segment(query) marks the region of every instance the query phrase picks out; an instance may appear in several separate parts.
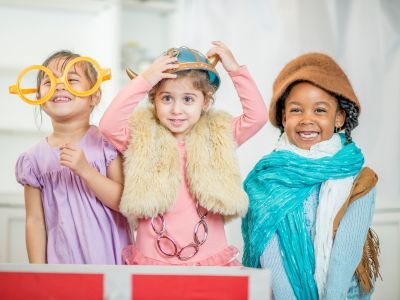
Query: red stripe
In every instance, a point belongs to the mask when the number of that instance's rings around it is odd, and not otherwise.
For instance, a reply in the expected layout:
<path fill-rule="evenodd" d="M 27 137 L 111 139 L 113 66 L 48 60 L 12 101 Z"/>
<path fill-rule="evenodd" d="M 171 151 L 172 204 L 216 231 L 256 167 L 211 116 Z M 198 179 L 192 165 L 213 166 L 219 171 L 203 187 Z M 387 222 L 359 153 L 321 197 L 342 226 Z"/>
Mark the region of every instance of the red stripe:
<path fill-rule="evenodd" d="M 0 299 L 8 300 L 31 299 L 58 299 L 56 300 L 83 299 L 91 300 L 98 299 L 103 299 L 103 274 L 74 274 L 52 273 L 4 272 L 0 272 Z"/>
<path fill-rule="evenodd" d="M 183 300 L 198 300 L 202 299 L 213 300 L 244 300 L 248 299 L 248 276 L 214 276 L 198 275 L 194 276 L 182 275 L 132 275 L 132 299 L 135 300 L 174 300 L 178 299 Z"/>

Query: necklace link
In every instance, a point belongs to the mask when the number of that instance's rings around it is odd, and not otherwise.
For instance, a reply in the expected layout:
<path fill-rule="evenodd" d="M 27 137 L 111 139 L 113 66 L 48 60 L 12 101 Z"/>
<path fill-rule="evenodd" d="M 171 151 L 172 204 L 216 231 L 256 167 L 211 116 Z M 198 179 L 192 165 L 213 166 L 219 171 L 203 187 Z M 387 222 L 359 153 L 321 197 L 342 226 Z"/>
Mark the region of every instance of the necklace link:
<path fill-rule="evenodd" d="M 206 239 L 207 241 L 208 232 L 208 228 L 207 224 L 204 219 L 202 219 L 196 224 L 194 232 L 194 240 L 197 245 L 200 246 L 205 243 Z M 200 240 L 198 236 L 198 230 L 200 226 L 201 225 L 202 225 L 204 231 L 203 238 L 200 242 Z"/>
<path fill-rule="evenodd" d="M 177 255 L 178 251 L 177 245 L 175 241 L 170 237 L 166 235 L 159 235 L 157 239 L 157 245 L 160 251 L 165 255 L 169 257 L 173 257 Z M 161 240 L 164 239 L 170 242 L 172 245 L 174 249 L 173 253 L 169 253 L 165 250 L 164 249 L 161 245 Z"/>
<path fill-rule="evenodd" d="M 163 255 L 170 257 L 176 257 L 180 260 L 184 261 L 189 259 L 195 256 L 198 252 L 201 246 L 206 242 L 208 235 L 208 228 L 207 224 L 205 220 L 208 212 L 205 208 L 203 213 L 198 202 L 196 202 L 196 210 L 198 215 L 200 219 L 196 224 L 194 230 L 193 236 L 194 242 L 192 242 L 183 247 L 179 247 L 174 239 L 166 233 L 166 221 L 163 215 L 160 214 L 155 217 L 151 217 L 151 225 L 153 230 L 157 236 L 156 243 L 158 248 Z M 173 251 L 167 251 L 162 245 L 163 240 L 168 242 L 172 245 Z M 201 241 L 199 235 L 199 229 L 201 225 L 203 229 L 203 236 Z M 192 252 L 187 255 L 183 254 L 189 249 L 193 249 Z M 157 226 L 156 221 L 157 220 L 159 221 Z"/>
<path fill-rule="evenodd" d="M 159 230 L 157 229 L 155 224 L 154 223 L 154 217 L 151 218 L 151 224 L 154 232 L 158 235 L 162 235 L 164 232 L 166 228 L 165 226 L 166 224 L 165 225 L 165 220 L 163 216 L 164 215 L 158 215 L 158 217 L 161 221 L 162 228 Z"/>
<path fill-rule="evenodd" d="M 202 215 L 201 210 L 201 208 L 198 201 L 197 203 L 196 201 L 196 210 L 198 215 L 201 220 L 205 219 L 208 213 L 208 210 L 204 209 L 205 212 Z"/>
<path fill-rule="evenodd" d="M 194 243 L 191 243 L 182 248 L 181 249 L 177 254 L 178 259 L 183 260 L 187 260 L 193 257 L 198 253 L 199 249 L 199 245 Z M 193 248 L 194 249 L 193 253 L 186 256 L 182 256 L 184 250 L 189 248 Z"/>

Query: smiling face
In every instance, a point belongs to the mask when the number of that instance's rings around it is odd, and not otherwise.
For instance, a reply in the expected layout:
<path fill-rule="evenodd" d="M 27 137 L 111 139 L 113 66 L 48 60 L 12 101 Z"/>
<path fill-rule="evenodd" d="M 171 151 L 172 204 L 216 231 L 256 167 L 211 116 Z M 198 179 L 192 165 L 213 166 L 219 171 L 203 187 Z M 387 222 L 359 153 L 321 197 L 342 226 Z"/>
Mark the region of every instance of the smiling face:
<path fill-rule="evenodd" d="M 202 112 L 204 110 L 208 107 L 209 101 L 204 96 L 203 92 L 193 86 L 192 78 L 184 76 L 173 79 L 168 79 L 163 82 L 157 90 L 154 99 L 154 104 L 157 116 L 161 124 L 172 132 L 172 133 L 177 139 L 182 140 L 186 135 L 199 120 Z"/>
<path fill-rule="evenodd" d="M 328 140 L 332 137 L 335 127 L 339 128 L 343 126 L 345 119 L 345 112 L 339 109 L 338 103 L 336 98 L 325 91 L 310 83 L 302 82 L 294 85 L 285 101 L 282 113 L 282 123 L 285 131 L 290 142 L 299 148 L 309 150 L 311 146 L 323 141 Z"/>
<path fill-rule="evenodd" d="M 94 106 L 97 105 L 100 99 L 100 91 L 88 97 L 79 97 L 72 94 L 66 89 L 63 83 L 56 84 L 56 89 L 53 96 L 46 102 L 42 106 L 43 110 L 54 120 L 62 121 L 73 117 L 80 116 L 88 118 Z M 79 91 L 85 91 L 90 89 L 93 85 L 93 84 L 87 74 L 85 66 L 82 64 L 77 63 L 75 66 L 70 68 L 66 77 L 72 89 Z M 65 65 L 68 63 L 69 59 L 65 57 L 61 57 L 50 61 L 46 68 L 51 70 L 56 77 L 60 78 L 63 74 Z M 40 81 L 39 88 L 39 97 L 44 97 L 50 88 L 50 81 L 46 73 Z"/>

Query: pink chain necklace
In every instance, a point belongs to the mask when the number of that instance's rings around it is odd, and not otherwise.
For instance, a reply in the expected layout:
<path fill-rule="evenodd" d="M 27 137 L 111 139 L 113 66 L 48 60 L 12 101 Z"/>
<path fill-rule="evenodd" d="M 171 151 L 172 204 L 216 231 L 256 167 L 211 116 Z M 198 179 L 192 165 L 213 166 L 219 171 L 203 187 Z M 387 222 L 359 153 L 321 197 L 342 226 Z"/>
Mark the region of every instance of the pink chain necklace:
<path fill-rule="evenodd" d="M 157 236 L 157 246 L 160 251 L 165 255 L 169 257 L 176 257 L 180 260 L 184 261 L 189 259 L 193 257 L 198 253 L 200 246 L 206 242 L 208 234 L 208 228 L 207 224 L 205 220 L 208 213 L 208 211 L 202 214 L 200 211 L 200 207 L 198 201 L 196 204 L 196 210 L 198 215 L 200 219 L 196 224 L 194 228 L 194 241 L 181 248 L 177 244 L 173 238 L 170 235 L 166 234 L 166 222 L 162 214 L 151 218 L 151 223 L 153 230 Z M 168 251 L 163 248 L 161 244 L 161 240 L 166 240 L 172 245 L 173 251 Z M 204 235 L 202 239 L 199 238 L 198 233 L 200 226 L 202 226 L 204 231 Z M 158 229 L 155 224 L 155 220 L 160 219 L 161 229 Z M 183 252 L 188 249 L 193 249 L 192 252 L 185 256 L 184 257 Z"/>

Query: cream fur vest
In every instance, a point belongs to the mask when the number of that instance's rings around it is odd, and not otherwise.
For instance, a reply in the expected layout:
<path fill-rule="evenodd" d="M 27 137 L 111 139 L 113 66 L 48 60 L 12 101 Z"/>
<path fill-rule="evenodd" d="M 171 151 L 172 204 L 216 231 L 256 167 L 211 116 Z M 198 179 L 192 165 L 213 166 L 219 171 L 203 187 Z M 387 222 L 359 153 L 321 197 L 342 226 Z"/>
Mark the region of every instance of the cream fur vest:
<path fill-rule="evenodd" d="M 177 199 L 177 195 L 182 179 L 180 168 L 180 161 L 176 138 L 172 135 L 170 131 L 160 124 L 151 109 L 137 108 L 130 118 L 131 138 L 127 149 L 124 154 L 125 186 L 120 205 L 121 212 L 134 222 L 139 218 L 153 217 L 159 214 L 163 214 L 169 210 Z M 199 202 L 201 206 L 214 213 L 222 214 L 227 219 L 245 215 L 248 205 L 248 197 L 243 189 L 235 152 L 236 144 L 233 138 L 232 129 L 232 119 L 227 113 L 211 111 L 205 113 L 187 135 L 185 139 L 186 159 L 186 174 L 188 186 L 191 193 Z"/>

